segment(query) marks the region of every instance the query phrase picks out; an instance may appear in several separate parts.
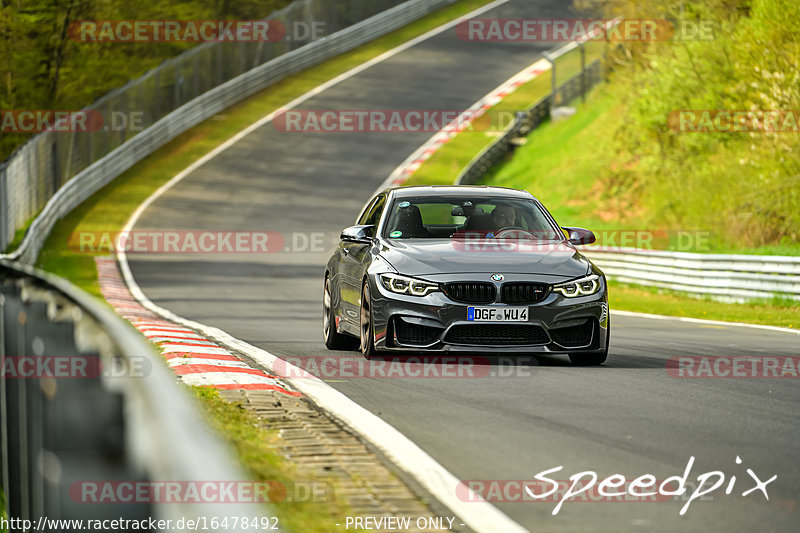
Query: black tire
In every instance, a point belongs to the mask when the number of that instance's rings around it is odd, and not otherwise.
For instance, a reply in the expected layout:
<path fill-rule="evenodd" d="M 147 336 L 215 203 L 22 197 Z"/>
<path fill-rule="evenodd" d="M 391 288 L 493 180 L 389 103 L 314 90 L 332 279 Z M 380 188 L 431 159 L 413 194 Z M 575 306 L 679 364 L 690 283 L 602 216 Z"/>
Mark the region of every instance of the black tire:
<path fill-rule="evenodd" d="M 365 282 L 362 289 L 360 319 L 360 351 L 367 359 L 373 356 L 377 353 L 374 342 L 374 335 L 371 308 L 371 296 L 368 282 Z"/>
<path fill-rule="evenodd" d="M 333 309 L 330 278 L 326 275 L 324 285 L 323 308 L 323 336 L 326 347 L 331 350 L 349 349 L 354 342 L 344 334 L 340 334 L 336 330 L 335 314 Z"/>

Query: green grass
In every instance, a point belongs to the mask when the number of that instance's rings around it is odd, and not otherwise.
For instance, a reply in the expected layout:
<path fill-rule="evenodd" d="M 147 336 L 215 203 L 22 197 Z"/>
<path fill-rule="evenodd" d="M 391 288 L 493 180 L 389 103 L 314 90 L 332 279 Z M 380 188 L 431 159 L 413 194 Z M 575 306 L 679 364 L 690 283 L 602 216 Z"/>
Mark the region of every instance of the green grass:
<path fill-rule="evenodd" d="M 622 222 L 603 215 L 603 206 L 597 206 L 597 196 L 590 193 L 595 186 L 595 177 L 586 169 L 595 163 L 597 154 L 605 152 L 597 146 L 603 144 L 604 117 L 615 112 L 615 101 L 603 85 L 591 92 L 586 104 L 577 105 L 577 113 L 569 119 L 555 123 L 547 122 L 530 133 L 525 144 L 517 148 L 511 157 L 485 175 L 481 183 L 528 190 L 543 202 L 558 221 L 564 225 L 583 226 L 598 229 L 617 229 L 626 225 Z"/>
<path fill-rule="evenodd" d="M 509 123 L 499 118 L 513 116 L 515 112 L 527 108 L 550 93 L 552 81 L 552 71 L 548 70 L 520 87 L 488 111 L 485 115 L 474 122 L 473 127 L 460 133 L 443 146 L 421 167 L 412 175 L 405 185 L 452 184 L 461 170 L 485 147 L 489 145 L 497 136 L 502 127 Z M 580 72 L 580 53 L 575 49 L 556 60 L 556 69 L 557 83 L 561 84 L 572 76 Z M 605 45 L 602 41 L 591 41 L 586 46 L 586 60 L 587 64 L 602 56 Z"/>
<path fill-rule="evenodd" d="M 202 413 L 212 428 L 224 436 L 233 448 L 253 480 L 259 482 L 275 482 L 289 488 L 300 482 L 317 482 L 329 486 L 332 480 L 298 479 L 292 464 L 274 451 L 275 444 L 278 439 L 277 431 L 264 429 L 256 416 L 241 405 L 224 400 L 216 389 L 205 387 L 193 387 L 193 391 L 199 400 Z M 337 529 L 335 524 L 350 513 L 349 506 L 337 494 L 336 487 L 332 485 L 332 490 L 326 491 L 324 501 L 283 501 L 272 504 L 271 510 L 278 518 L 282 530 L 306 533 L 327 533 Z"/>
<path fill-rule="evenodd" d="M 334 77 L 415 37 L 488 3 L 491 0 L 463 0 L 392 33 L 310 69 L 289 77 L 225 111 L 220 120 L 210 119 L 181 135 L 127 171 L 75 209 L 55 226 L 38 257 L 38 267 L 68 279 L 82 289 L 101 298 L 93 257 L 109 253 L 76 252 L 79 232 L 120 231 L 135 209 L 156 189 L 190 164 L 259 118 L 280 108 L 298 96 Z"/>
<path fill-rule="evenodd" d="M 769 325 L 796 329 L 800 328 L 800 302 L 777 299 L 770 301 L 756 301 L 745 303 L 723 303 L 704 298 L 692 298 L 673 291 L 631 286 L 610 281 L 609 286 L 609 305 L 612 310 L 621 310 L 672 316 Z"/>
<path fill-rule="evenodd" d="M 1 487 L 0 490 L 0 518 L 8 520 L 8 515 L 7 510 L 5 493 Z M 8 532 L 8 528 L 4 525 L 0 530 L 0 531 L 4 532 Z"/>
<path fill-rule="evenodd" d="M 24 238 L 26 232 L 36 217 L 35 216 L 26 221 L 24 225 L 16 230 L 13 238 L 2 252 L 7 254 L 12 252 L 16 250 L 22 242 Z"/>

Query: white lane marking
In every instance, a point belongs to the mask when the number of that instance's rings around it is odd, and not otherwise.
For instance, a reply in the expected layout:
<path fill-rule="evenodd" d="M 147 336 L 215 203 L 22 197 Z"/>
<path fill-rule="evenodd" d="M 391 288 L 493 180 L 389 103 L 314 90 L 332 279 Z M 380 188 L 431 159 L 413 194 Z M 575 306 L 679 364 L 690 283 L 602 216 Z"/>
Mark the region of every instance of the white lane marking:
<path fill-rule="evenodd" d="M 674 320 L 684 322 L 723 326 L 740 327 L 744 327 L 789 333 L 800 335 L 800 330 L 775 326 L 734 322 L 720 321 L 686 317 L 678 317 L 643 313 L 626 311 L 611 310 L 611 315 L 625 316 L 661 320 Z"/>
<path fill-rule="evenodd" d="M 386 454 L 389 459 L 411 475 L 436 498 L 476 531 L 503 531 L 507 533 L 519 533 L 528 531 L 475 493 L 474 500 L 465 503 L 456 497 L 456 488 L 460 481 L 399 431 L 317 378 L 304 378 L 299 388 L 316 402 Z M 492 3 L 436 28 L 334 78 L 292 101 L 279 111 L 293 108 L 329 88 L 411 47 L 453 27 L 463 20 L 473 18 L 510 0 L 497 0 Z M 241 350 L 263 363 L 277 360 L 275 356 L 236 339 L 223 331 L 190 321 L 156 305 L 147 298 L 136 282 L 130 269 L 125 252 L 121 250 L 117 255 L 123 277 L 133 296 L 145 307 L 166 318 L 206 333 L 212 329 L 221 336 L 211 336 L 219 340 L 223 338 L 238 342 L 248 350 Z M 192 172 L 258 128 L 271 121 L 278 112 L 273 112 L 238 133 L 184 169 L 148 197 L 134 212 L 122 231 L 130 231 L 147 208 L 157 199 Z M 214 377 L 205 372 L 200 382 L 194 382 L 192 376 L 182 376 L 182 382 L 189 384 L 210 384 Z"/>

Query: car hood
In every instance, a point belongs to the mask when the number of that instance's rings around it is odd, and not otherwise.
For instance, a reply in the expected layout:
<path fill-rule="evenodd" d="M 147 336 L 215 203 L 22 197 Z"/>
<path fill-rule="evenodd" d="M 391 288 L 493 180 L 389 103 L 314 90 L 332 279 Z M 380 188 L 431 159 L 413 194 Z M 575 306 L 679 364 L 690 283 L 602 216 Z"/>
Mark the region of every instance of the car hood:
<path fill-rule="evenodd" d="M 570 245 L 565 243 L 537 244 L 530 241 L 496 241 L 492 239 L 467 241 L 446 239 L 414 239 L 414 240 L 382 242 L 380 255 L 401 274 L 420 276 L 437 274 L 476 273 L 532 274 L 558 277 L 568 279 L 577 278 L 590 272 L 590 262 Z"/>

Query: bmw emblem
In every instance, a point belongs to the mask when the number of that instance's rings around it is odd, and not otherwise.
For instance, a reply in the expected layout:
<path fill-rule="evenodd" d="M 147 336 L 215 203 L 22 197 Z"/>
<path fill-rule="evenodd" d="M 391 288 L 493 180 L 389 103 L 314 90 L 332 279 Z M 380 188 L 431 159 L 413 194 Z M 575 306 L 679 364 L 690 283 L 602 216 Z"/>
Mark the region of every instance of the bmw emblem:
<path fill-rule="evenodd" d="M 500 274 L 495 274 L 491 276 L 491 279 L 494 281 L 500 281 L 504 280 L 504 275 Z"/>

